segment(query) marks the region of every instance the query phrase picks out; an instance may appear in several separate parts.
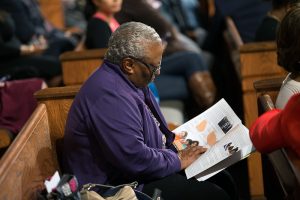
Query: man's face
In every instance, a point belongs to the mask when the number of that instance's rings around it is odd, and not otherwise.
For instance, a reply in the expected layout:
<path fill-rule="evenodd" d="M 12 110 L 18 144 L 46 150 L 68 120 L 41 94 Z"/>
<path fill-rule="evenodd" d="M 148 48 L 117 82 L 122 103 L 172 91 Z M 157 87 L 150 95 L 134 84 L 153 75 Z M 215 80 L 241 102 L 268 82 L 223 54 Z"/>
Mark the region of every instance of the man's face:
<path fill-rule="evenodd" d="M 142 60 L 142 59 L 131 57 L 128 58 L 130 61 L 132 65 L 132 74 L 128 76 L 130 81 L 137 87 L 145 87 L 151 82 L 160 74 L 160 69 L 162 54 L 164 49 L 162 43 L 158 42 L 154 42 L 146 46 L 146 58 Z"/>

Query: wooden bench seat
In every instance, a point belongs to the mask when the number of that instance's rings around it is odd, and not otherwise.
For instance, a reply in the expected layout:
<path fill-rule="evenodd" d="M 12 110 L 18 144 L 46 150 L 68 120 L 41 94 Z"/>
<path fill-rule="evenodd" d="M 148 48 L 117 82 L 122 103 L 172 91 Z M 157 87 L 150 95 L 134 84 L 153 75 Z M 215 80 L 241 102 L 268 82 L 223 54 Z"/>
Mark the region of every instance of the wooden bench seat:
<path fill-rule="evenodd" d="M 243 94 L 244 110 L 244 114 L 245 124 L 248 128 L 254 121 L 258 115 L 257 110 L 256 95 L 253 83 L 258 80 L 273 78 L 284 77 L 287 73 L 282 67 L 278 66 L 277 61 L 276 44 L 273 42 L 260 42 L 258 43 L 251 43 L 245 44 L 240 47 L 241 76 L 242 88 Z"/>
<path fill-rule="evenodd" d="M 0 186 L 1 190 L 0 195 L 0 199 L 5 199 L 9 200 L 14 199 L 36 199 L 36 192 L 44 188 L 43 184 L 44 180 L 54 174 L 55 171 L 59 169 L 56 151 L 56 141 L 63 137 L 66 118 L 71 104 L 80 87 L 81 86 L 68 86 L 70 87 L 54 88 L 47 88 L 36 93 L 35 96 L 38 100 L 39 104 L 32 115 L 14 141 L 0 160 Z"/>
<path fill-rule="evenodd" d="M 65 85 L 81 85 L 102 63 L 104 58 L 105 53 L 107 49 L 102 49 L 85 50 L 79 51 L 71 51 L 63 53 L 60 57 L 62 64 L 63 77 L 63 81 Z"/>

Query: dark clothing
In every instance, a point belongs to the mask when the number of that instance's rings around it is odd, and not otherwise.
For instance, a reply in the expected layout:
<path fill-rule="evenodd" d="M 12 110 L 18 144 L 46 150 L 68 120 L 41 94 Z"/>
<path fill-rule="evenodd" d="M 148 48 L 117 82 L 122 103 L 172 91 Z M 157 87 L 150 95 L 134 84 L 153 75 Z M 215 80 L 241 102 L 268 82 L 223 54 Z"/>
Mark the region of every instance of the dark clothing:
<path fill-rule="evenodd" d="M 161 73 L 159 77 L 155 80 L 155 84 L 158 90 L 159 95 L 161 100 L 185 100 L 189 98 L 189 92 L 188 87 L 186 82 L 193 73 L 197 71 L 207 71 L 208 69 L 204 63 L 203 64 L 202 57 L 198 54 L 193 52 L 183 51 L 179 51 L 167 56 L 163 56 L 162 63 Z M 107 23 L 100 19 L 96 18 L 91 18 L 88 24 L 86 43 L 87 48 L 107 48 L 109 38 L 112 32 L 110 28 Z M 129 7 L 125 12 L 127 11 L 131 14 L 137 15 L 137 13 L 131 13 L 132 9 L 131 4 L 131 0 L 123 2 L 130 2 L 129 5 L 125 4 L 125 8 Z M 153 10 L 148 14 L 155 16 L 160 16 L 155 14 L 158 11 Z M 144 5 L 145 1 L 136 1 L 135 3 L 139 4 Z M 149 20 L 149 22 L 153 22 L 153 20 Z M 146 10 L 140 9 L 144 12 Z M 167 31 L 163 29 L 162 32 Z M 141 11 L 136 11 L 139 13 Z M 148 8 L 151 10 L 151 7 Z"/>
<path fill-rule="evenodd" d="M 4 59 L 8 59 L 20 55 L 20 51 L 21 43 L 18 39 L 15 34 L 15 24 L 13 20 L 9 14 L 2 14 L 2 19 L 0 22 L 0 56 L 2 60 Z"/>
<path fill-rule="evenodd" d="M 169 56 L 165 57 L 162 61 L 161 75 L 167 74 L 172 75 L 178 76 L 182 76 L 186 79 L 188 79 L 193 73 L 201 71 L 208 71 L 208 69 L 201 58 L 198 53 L 191 52 L 185 51 L 187 52 L 181 52 L 175 53 Z"/>
<path fill-rule="evenodd" d="M 92 17 L 88 22 L 86 34 L 86 39 L 85 44 L 88 49 L 103 48 L 107 48 L 108 46 L 108 42 L 110 35 L 111 37 L 112 32 L 108 24 L 104 21 L 98 18 L 96 18 Z"/>
<path fill-rule="evenodd" d="M 237 187 L 234 181 L 231 176 L 227 171 L 223 171 L 215 175 L 206 181 L 202 181 L 200 182 L 193 178 L 188 180 L 182 171 L 179 173 L 174 174 L 163 179 L 157 180 L 150 183 L 146 183 L 142 191 L 150 196 L 154 193 L 155 189 L 161 190 L 161 197 L 166 200 L 170 199 L 175 200 L 195 200 L 193 199 L 210 200 L 220 199 L 224 200 L 226 199 L 237 200 L 238 198 Z"/>
<path fill-rule="evenodd" d="M 61 74 L 61 67 L 59 59 L 55 57 L 45 55 L 29 56 L 21 56 L 21 43 L 15 35 L 15 26 L 13 21 L 9 15 L 0 23 L 0 76 L 7 76 L 11 79 L 21 79 L 33 77 L 39 77 L 49 79 L 57 75 Z"/>
<path fill-rule="evenodd" d="M 244 43 L 254 41 L 256 31 L 260 23 L 268 11 L 271 10 L 272 4 L 271 6 L 271 1 L 253 0 L 225 0 L 227 1 L 221 0 L 216 0 L 215 2 L 216 6 L 220 11 L 223 16 L 231 16 L 235 23 L 239 32 Z"/>
<path fill-rule="evenodd" d="M 18 39 L 23 43 L 28 43 L 32 38 L 32 37 L 35 33 L 34 26 L 30 20 L 28 14 L 26 13 L 26 9 L 22 3 L 22 0 L 1 0 L 0 3 L 0 8 L 4 10 L 9 13 L 12 17 L 15 25 L 16 27 L 16 31 L 15 33 Z"/>
<path fill-rule="evenodd" d="M 270 16 L 266 16 L 261 23 L 256 32 L 255 39 L 255 41 L 274 41 L 276 40 L 276 36 L 277 30 L 279 26 L 279 21 Z"/>
<path fill-rule="evenodd" d="M 171 55 L 167 56 L 162 59 L 162 67 L 160 72 L 160 76 L 157 77 L 154 81 L 156 85 L 160 95 L 160 99 L 163 100 L 177 99 L 182 100 L 187 100 L 190 96 L 187 82 L 189 78 L 193 73 L 201 71 L 208 71 L 208 69 L 203 62 L 199 54 L 193 52 L 189 52 L 178 52 Z"/>
<path fill-rule="evenodd" d="M 53 77 L 61 74 L 61 65 L 59 60 L 54 57 L 42 55 L 40 56 L 23 56 L 15 57 L 11 59 L 7 60 L 1 60 L 0 63 L 0 77 L 8 75 L 11 79 L 21 79 L 33 77 L 38 77 L 47 79 L 51 79 Z"/>
<path fill-rule="evenodd" d="M 120 24 L 131 21 L 136 21 L 141 22 L 150 26 L 154 28 L 161 38 L 165 39 L 168 37 L 173 37 L 171 31 L 173 27 L 173 25 L 166 20 L 165 20 L 163 16 L 153 8 L 144 0 L 138 0 L 140 1 L 132 0 L 123 0 L 122 7 L 121 11 L 116 14 L 116 18 L 119 22 Z"/>
<path fill-rule="evenodd" d="M 190 39 L 175 30 L 175 26 L 168 21 L 160 14 L 158 10 L 156 10 L 149 5 L 145 0 L 138 0 L 140 1 L 132 0 L 124 0 L 123 2 L 121 11 L 116 14 L 116 18 L 121 24 L 126 22 L 133 21 L 141 22 L 150 26 L 153 27 L 163 40 L 167 41 L 168 43 L 164 53 L 165 55 L 169 55 L 176 52 L 181 51 L 192 51 L 200 53 L 201 51 L 197 45 L 197 44 L 192 41 L 187 42 L 185 41 Z M 184 40 L 180 38 L 185 37 Z"/>
<path fill-rule="evenodd" d="M 78 41 L 73 37 L 69 38 L 65 37 L 63 32 L 55 28 L 44 19 L 40 12 L 38 4 L 35 0 L 0 0 L 0 8 L 4 10 L 9 13 L 12 17 L 16 27 L 15 32 L 17 38 L 23 44 L 30 44 L 35 40 L 41 35 L 45 36 L 48 42 L 48 47 L 44 54 L 55 56 L 58 57 L 62 52 L 67 51 L 73 50 Z"/>
<path fill-rule="evenodd" d="M 198 0 L 165 0 L 161 1 L 162 4 L 160 8 L 161 13 L 173 24 L 177 26 L 181 31 L 192 30 L 193 30 L 200 27 L 199 14 L 199 4 Z"/>
<path fill-rule="evenodd" d="M 49 79 L 53 77 L 61 74 L 61 65 L 59 59 L 51 56 L 44 55 L 28 56 L 24 56 L 20 55 L 20 49 L 21 45 L 19 41 L 15 37 L 7 42 L 0 37 L 0 76 L 8 76 L 12 79 L 20 79 L 34 77 L 39 77 Z"/>
<path fill-rule="evenodd" d="M 167 75 L 161 75 L 160 76 L 156 78 L 154 82 L 157 88 L 159 95 L 161 101 L 168 100 L 180 100 L 184 102 L 185 101 L 190 98 L 190 94 L 187 82 L 185 78 L 181 76 Z"/>
<path fill-rule="evenodd" d="M 87 183 L 101 183 L 114 185 L 131 182 L 137 180 L 141 185 L 145 182 L 165 177 L 180 170 L 180 162 L 172 143 L 175 135 L 167 129 L 166 123 L 153 96 L 148 87 L 141 89 L 136 88 L 123 74 L 119 67 L 104 60 L 104 64 L 97 70 L 91 76 L 84 84 L 75 98 L 68 115 L 65 132 L 63 154 L 63 169 L 69 173 L 75 174 L 79 181 L 80 186 Z M 166 138 L 166 145 L 167 149 L 163 149 L 163 133 Z"/>
<path fill-rule="evenodd" d="M 20 56 L 21 50 L 20 52 L 21 44 L 16 38 L 13 38 L 7 41 L 4 41 L 2 37 L 0 35 L 0 56 L 3 62 L 3 58 L 5 60 Z M 0 31 L 1 33 L 1 29 Z"/>

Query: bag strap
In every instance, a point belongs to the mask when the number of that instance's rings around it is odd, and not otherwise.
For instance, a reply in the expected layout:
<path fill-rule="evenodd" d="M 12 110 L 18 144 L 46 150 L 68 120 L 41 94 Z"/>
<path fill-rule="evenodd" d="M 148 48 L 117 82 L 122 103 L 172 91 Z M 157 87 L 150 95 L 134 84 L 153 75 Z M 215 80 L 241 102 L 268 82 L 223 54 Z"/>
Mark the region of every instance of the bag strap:
<path fill-rule="evenodd" d="M 131 188 L 136 189 L 137 185 L 138 187 L 138 182 L 136 181 L 133 182 L 128 184 L 124 184 L 116 186 L 107 185 L 99 184 L 93 184 L 91 183 L 83 185 L 82 189 L 80 190 L 83 191 L 88 191 L 95 187 L 100 187 L 109 188 L 107 189 L 112 188 L 117 188 L 127 186 L 133 187 Z"/>

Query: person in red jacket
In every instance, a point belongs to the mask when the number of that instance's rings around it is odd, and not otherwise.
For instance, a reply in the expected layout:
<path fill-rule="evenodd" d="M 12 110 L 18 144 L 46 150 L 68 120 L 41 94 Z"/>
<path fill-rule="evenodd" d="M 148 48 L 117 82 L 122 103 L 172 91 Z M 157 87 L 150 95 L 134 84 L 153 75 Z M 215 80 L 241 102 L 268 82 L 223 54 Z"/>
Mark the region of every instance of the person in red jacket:
<path fill-rule="evenodd" d="M 256 120 L 250 129 L 250 137 L 253 143 L 257 150 L 263 153 L 268 153 L 274 150 L 284 147 L 292 149 L 300 157 L 300 94 L 296 94 L 292 96 L 283 110 L 278 109 L 274 109 L 265 113 Z"/>

